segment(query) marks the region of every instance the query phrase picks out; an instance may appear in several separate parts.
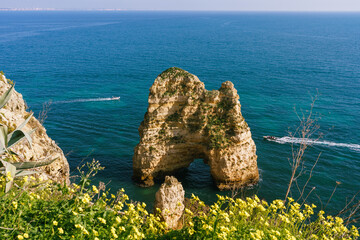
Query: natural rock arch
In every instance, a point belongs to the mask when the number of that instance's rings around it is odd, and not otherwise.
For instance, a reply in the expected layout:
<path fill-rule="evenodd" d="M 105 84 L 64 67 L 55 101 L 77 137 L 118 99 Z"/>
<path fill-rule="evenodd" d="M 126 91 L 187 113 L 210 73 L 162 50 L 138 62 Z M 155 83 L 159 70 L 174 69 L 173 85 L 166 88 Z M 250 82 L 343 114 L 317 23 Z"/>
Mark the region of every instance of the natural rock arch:
<path fill-rule="evenodd" d="M 194 159 L 201 158 L 210 165 L 211 173 L 219 189 L 229 189 L 235 185 L 239 187 L 256 183 L 259 179 L 257 164 L 256 147 L 251 137 L 250 129 L 241 114 L 241 107 L 238 94 L 232 83 L 228 81 L 223 83 L 219 90 L 207 91 L 203 83 L 195 76 L 181 69 L 173 67 L 165 71 L 158 76 L 150 89 L 148 110 L 139 128 L 140 142 L 135 148 L 133 160 L 133 179 L 143 186 L 150 186 L 154 184 L 154 179 L 181 168 L 188 167 Z"/>

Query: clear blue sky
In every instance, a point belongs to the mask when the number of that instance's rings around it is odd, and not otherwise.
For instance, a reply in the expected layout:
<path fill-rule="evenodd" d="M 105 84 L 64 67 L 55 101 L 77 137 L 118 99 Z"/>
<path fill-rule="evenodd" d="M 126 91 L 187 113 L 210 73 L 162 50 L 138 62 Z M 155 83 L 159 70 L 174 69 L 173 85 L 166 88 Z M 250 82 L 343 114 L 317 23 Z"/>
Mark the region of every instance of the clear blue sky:
<path fill-rule="evenodd" d="M 250 11 L 360 11 L 360 0 L 0 0 L 0 8 L 49 8 L 72 9 L 101 9 L 114 8 L 128 10 L 227 10 Z"/>

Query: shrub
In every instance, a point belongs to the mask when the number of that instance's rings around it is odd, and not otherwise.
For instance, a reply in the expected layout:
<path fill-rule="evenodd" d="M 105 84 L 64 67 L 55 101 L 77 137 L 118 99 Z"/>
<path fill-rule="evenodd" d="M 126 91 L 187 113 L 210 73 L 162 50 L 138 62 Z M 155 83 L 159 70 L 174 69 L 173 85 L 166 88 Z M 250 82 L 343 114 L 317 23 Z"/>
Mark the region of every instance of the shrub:
<path fill-rule="evenodd" d="M 157 215 L 149 213 L 145 203 L 131 201 L 122 188 L 116 195 L 109 194 L 102 183 L 98 186 L 91 185 L 91 179 L 101 168 L 97 160 L 87 164 L 87 171 L 79 167 L 81 178 L 79 183 L 68 186 L 27 176 L 20 180 L 15 181 L 17 187 L 12 189 L 8 194 L 0 193 L 0 239 L 129 239 L 356 239 L 359 235 L 357 229 L 353 226 L 349 229 L 343 224 L 343 220 L 337 217 L 325 216 L 322 210 L 315 216 L 314 211 L 315 205 L 301 205 L 289 198 L 285 206 L 284 200 L 276 200 L 269 204 L 256 198 L 236 199 L 228 197 L 218 196 L 218 201 L 210 206 L 205 207 L 205 203 L 193 195 L 182 219 L 184 226 L 181 230 L 169 230 L 166 225 Z M 6 176 L 2 176 L 0 183 L 0 188 L 4 188 L 6 183 Z"/>
<path fill-rule="evenodd" d="M 146 237 L 154 237 L 159 234 L 163 234 L 166 228 L 166 224 L 160 221 L 160 218 L 147 212 L 145 203 L 137 203 L 130 201 L 122 188 L 116 195 L 110 194 L 100 188 L 90 184 L 90 177 L 99 170 L 99 166 L 98 162 L 94 161 L 88 165 L 89 171 L 83 175 L 79 184 L 73 184 L 70 186 L 62 185 L 48 181 L 45 182 L 40 179 L 25 177 L 21 180 L 15 181 L 18 187 L 13 189 L 7 194 L 4 193 L 0 194 L 0 239 L 22 239 L 26 238 L 33 239 L 118 239 L 142 239 Z M 4 188 L 6 183 L 6 177 L 2 176 L 0 184 L 0 188 Z"/>
<path fill-rule="evenodd" d="M 209 212 L 202 212 L 194 214 L 190 210 L 186 209 L 185 222 L 186 227 L 178 231 L 172 231 L 164 235 L 161 239 L 264 239 L 355 239 L 359 236 L 357 228 L 353 226 L 349 229 L 345 227 L 341 218 L 329 216 L 325 217 L 323 211 L 320 211 L 317 216 L 314 216 L 314 211 L 315 205 L 301 205 L 289 198 L 286 206 L 283 200 L 276 200 L 269 204 L 265 201 L 261 201 L 258 197 L 242 199 L 235 199 L 228 197 L 218 196 L 218 201 L 210 206 Z M 193 195 L 191 201 L 200 206 L 204 206 L 203 202 Z"/>

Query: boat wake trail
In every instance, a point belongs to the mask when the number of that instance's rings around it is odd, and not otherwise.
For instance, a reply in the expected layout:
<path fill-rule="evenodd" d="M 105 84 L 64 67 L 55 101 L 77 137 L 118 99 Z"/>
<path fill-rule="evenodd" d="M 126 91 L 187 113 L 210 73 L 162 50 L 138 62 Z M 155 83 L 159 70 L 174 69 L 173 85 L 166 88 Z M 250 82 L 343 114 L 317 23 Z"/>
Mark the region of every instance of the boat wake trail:
<path fill-rule="evenodd" d="M 86 102 L 90 102 L 107 101 L 115 101 L 120 99 L 120 97 L 111 97 L 107 98 L 98 98 L 82 99 L 78 99 L 63 101 L 55 101 L 51 103 L 53 104 L 60 104 L 71 103 Z"/>
<path fill-rule="evenodd" d="M 360 145 L 358 144 L 338 143 L 327 141 L 320 141 L 308 139 L 299 138 L 289 137 L 283 137 L 279 138 L 274 139 L 276 140 L 271 140 L 273 141 L 281 144 L 290 143 L 294 143 L 299 144 L 303 143 L 309 145 L 324 145 L 334 147 L 345 147 L 356 151 L 360 151 Z"/>

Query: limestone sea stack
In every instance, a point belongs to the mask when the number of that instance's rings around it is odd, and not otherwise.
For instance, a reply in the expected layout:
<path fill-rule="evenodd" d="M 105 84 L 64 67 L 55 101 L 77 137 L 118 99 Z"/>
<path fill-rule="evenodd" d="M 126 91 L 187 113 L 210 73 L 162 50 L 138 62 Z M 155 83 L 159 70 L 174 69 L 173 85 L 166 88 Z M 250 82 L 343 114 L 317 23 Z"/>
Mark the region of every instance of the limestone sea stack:
<path fill-rule="evenodd" d="M 154 178 L 160 178 L 167 174 L 189 166 L 194 159 L 202 158 L 210 166 L 211 174 L 218 188 L 222 190 L 234 187 L 241 187 L 256 183 L 259 178 L 257 163 L 256 147 L 252 138 L 250 129 L 241 113 L 241 107 L 238 94 L 233 84 L 229 81 L 223 83 L 219 90 L 206 91 L 204 84 L 196 76 L 178 68 L 173 67 L 165 71 L 158 76 L 151 88 L 148 101 L 149 105 L 143 121 L 139 127 L 140 141 L 135 148 L 133 159 L 133 179 L 142 186 L 150 186 L 154 184 Z"/>
<path fill-rule="evenodd" d="M 181 228 L 182 224 L 180 220 L 183 214 L 185 207 L 184 202 L 185 204 L 185 192 L 181 184 L 175 177 L 171 176 L 166 176 L 165 181 L 160 188 L 156 193 L 155 197 L 155 213 L 160 215 L 167 224 L 168 228 L 175 229 Z M 160 210 L 159 214 L 156 210 L 156 208 Z"/>
<path fill-rule="evenodd" d="M 32 141 L 32 145 L 30 148 L 29 144 L 24 141 L 13 147 L 12 150 L 19 155 L 18 161 L 36 161 L 43 160 L 47 158 L 51 159 L 58 158 L 58 160 L 47 166 L 41 167 L 42 171 L 41 176 L 45 179 L 51 179 L 60 183 L 69 183 L 69 165 L 65 157 L 63 152 L 51 138 L 47 135 L 46 130 L 42 125 L 35 117 L 31 117 L 30 121 L 25 126 L 23 130 L 27 132 L 33 129 L 37 130 L 31 135 Z M 4 107 L 0 109 L 0 123 L 6 125 L 10 131 L 16 129 L 29 115 L 26 104 L 21 94 L 15 91 L 13 91 L 10 99 Z M 0 74 L 0 96 L 11 86 L 3 74 Z"/>

